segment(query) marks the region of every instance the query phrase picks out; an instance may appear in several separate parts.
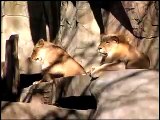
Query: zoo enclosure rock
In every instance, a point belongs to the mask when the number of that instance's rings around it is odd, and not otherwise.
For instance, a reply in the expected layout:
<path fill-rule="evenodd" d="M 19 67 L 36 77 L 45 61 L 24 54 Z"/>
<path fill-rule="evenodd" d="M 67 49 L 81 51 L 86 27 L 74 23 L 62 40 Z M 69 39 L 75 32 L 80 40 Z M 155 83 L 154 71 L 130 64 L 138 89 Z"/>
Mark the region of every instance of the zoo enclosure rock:
<path fill-rule="evenodd" d="M 158 108 L 159 104 L 158 100 L 159 98 L 159 71 L 138 69 L 127 69 L 129 70 L 113 71 L 107 71 L 97 79 L 93 81 L 89 88 L 90 92 L 95 96 L 98 102 L 97 108 L 95 112 L 91 115 L 91 118 L 95 119 L 104 119 L 102 118 L 109 119 L 158 119 L 159 112 Z"/>
<path fill-rule="evenodd" d="M 40 103 L 52 104 L 56 103 L 54 102 L 60 98 L 64 97 L 77 96 L 81 96 L 86 90 L 89 84 L 91 79 L 89 75 L 76 75 L 78 76 L 64 77 L 60 78 L 56 78 L 53 82 L 43 82 L 39 84 L 35 85 L 32 85 L 26 88 L 24 88 L 20 97 L 20 102 L 34 102 L 36 100 L 38 103 L 37 99 L 38 99 Z M 91 95 L 88 91 L 87 95 Z"/>
<path fill-rule="evenodd" d="M 62 108 L 57 107 L 52 105 L 48 105 L 37 103 L 28 103 L 12 102 L 8 103 L 8 105 L 7 106 L 3 108 L 3 104 L 4 105 L 8 102 L 4 101 L 3 100 L 1 107 L 1 118 L 4 119 L 54 119 L 59 118 L 64 119 L 62 118 L 71 119 L 84 119 L 88 117 L 88 114 L 90 110 L 73 110 Z"/>
<path fill-rule="evenodd" d="M 38 118 L 48 113 L 48 110 L 52 113 L 47 115 L 54 118 L 60 114 L 61 118 L 66 118 L 65 115 L 69 113 L 73 113 L 72 115 L 73 117 L 78 114 L 79 118 L 88 119 L 114 119 L 112 118 L 119 119 L 158 119 L 159 110 L 158 109 L 159 101 L 158 103 L 159 95 L 159 83 L 158 85 L 159 79 L 159 71 L 152 70 L 134 69 L 128 69 L 130 70 L 114 71 L 106 71 L 106 73 L 94 80 L 86 90 L 84 94 L 89 92 L 96 97 L 97 101 L 97 110 L 87 110 L 79 112 L 65 112 L 69 110 L 63 109 L 59 111 L 62 108 L 53 107 L 55 106 L 42 105 L 37 98 L 33 103 L 14 103 L 9 106 L 5 108 L 7 109 L 2 110 L 2 118 L 9 118 L 8 113 L 14 113 L 9 111 L 14 110 L 16 114 L 11 114 L 11 118 L 20 118 L 23 116 L 27 118 Z M 73 83 L 68 86 L 68 90 L 64 89 L 64 96 L 69 96 L 81 94 L 82 89 L 77 91 L 77 86 L 82 87 L 81 85 L 77 84 L 79 80 L 78 76 Z M 91 79 L 89 78 L 83 77 L 83 80 Z M 58 113 L 53 114 L 54 109 Z"/>

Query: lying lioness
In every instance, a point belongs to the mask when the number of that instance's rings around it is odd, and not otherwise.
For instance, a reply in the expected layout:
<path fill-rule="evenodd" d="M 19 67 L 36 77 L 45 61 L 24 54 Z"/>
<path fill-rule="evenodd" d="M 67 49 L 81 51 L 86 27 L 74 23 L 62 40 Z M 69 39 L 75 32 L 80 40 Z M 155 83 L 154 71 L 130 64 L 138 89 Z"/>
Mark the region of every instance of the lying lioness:
<path fill-rule="evenodd" d="M 52 43 L 45 41 L 42 39 L 41 38 L 35 46 L 33 50 L 33 52 L 31 56 L 31 61 L 33 61 L 40 62 L 42 65 L 42 71 L 44 75 L 51 75 L 52 79 L 55 78 L 62 77 L 73 76 L 81 74 L 86 74 L 86 73 L 83 67 L 70 56 L 66 51 Z M 44 77 L 43 81 L 48 81 L 46 77 L 46 80 Z"/>
<path fill-rule="evenodd" d="M 129 43 L 125 38 L 123 35 L 108 35 L 104 36 L 106 35 L 102 36 L 100 45 L 98 47 L 98 51 L 103 57 L 102 56 L 101 66 L 93 71 L 113 70 L 128 69 L 148 69 L 150 66 L 150 61 L 148 57 L 136 49 L 137 48 L 133 46 L 129 44 Z M 110 64 L 105 64 L 105 63 L 109 63 Z"/>

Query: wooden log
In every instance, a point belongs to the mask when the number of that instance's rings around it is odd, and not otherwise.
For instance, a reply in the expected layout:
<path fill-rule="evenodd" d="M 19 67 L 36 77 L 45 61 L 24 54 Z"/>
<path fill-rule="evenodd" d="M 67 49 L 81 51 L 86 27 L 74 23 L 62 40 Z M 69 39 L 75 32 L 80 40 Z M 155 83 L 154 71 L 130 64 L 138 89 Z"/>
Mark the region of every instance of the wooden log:
<path fill-rule="evenodd" d="M 5 62 L 1 62 L 1 78 L 3 79 L 5 76 Z"/>
<path fill-rule="evenodd" d="M 8 91 L 12 93 L 13 94 L 17 94 L 18 92 L 18 87 L 20 78 L 19 75 L 19 68 L 18 53 L 18 36 L 16 33 L 15 35 L 11 35 L 9 39 L 9 40 L 6 41 L 6 52 L 5 59 L 6 65 L 5 63 L 6 71 L 6 77 L 7 87 Z"/>

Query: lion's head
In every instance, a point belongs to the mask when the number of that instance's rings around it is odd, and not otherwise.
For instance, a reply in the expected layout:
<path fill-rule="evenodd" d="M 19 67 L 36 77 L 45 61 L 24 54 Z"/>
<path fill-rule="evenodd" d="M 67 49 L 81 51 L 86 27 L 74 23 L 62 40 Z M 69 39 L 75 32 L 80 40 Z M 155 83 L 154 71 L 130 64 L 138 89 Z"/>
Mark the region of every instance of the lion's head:
<path fill-rule="evenodd" d="M 40 39 L 35 46 L 31 55 L 31 58 L 30 59 L 35 62 L 41 62 L 42 63 L 45 57 L 48 50 L 47 48 L 52 45 L 54 45 L 52 43 L 45 41 L 42 39 Z"/>
<path fill-rule="evenodd" d="M 100 45 L 98 47 L 98 51 L 99 53 L 107 58 L 106 61 L 109 62 L 113 62 L 113 59 L 115 59 L 119 57 L 120 53 L 124 52 L 126 52 L 122 50 L 120 46 L 128 45 L 128 43 L 125 39 L 124 36 L 120 35 L 110 35 L 106 36 L 103 36 L 101 39 Z"/>

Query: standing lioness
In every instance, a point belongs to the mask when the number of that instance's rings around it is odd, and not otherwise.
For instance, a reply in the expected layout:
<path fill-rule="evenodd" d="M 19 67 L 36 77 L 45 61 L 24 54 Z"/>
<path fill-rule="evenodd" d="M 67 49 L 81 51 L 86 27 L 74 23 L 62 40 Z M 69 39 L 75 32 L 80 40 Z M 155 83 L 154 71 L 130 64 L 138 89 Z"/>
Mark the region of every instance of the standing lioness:
<path fill-rule="evenodd" d="M 51 74 L 52 76 L 52 78 L 62 77 L 73 76 L 80 74 L 86 74 L 86 73 L 82 66 L 71 57 L 66 51 L 52 43 L 45 41 L 42 39 L 40 39 L 33 50 L 33 52 L 31 56 L 31 60 L 34 61 L 40 62 L 42 65 L 42 70 L 45 75 L 47 74 Z"/>
<path fill-rule="evenodd" d="M 132 46 L 125 38 L 125 36 L 121 35 L 106 35 L 102 36 L 100 44 L 98 47 L 98 51 L 103 57 L 101 62 L 102 66 L 99 66 L 101 67 L 95 69 L 92 73 L 94 72 L 94 73 L 99 71 L 112 70 L 129 69 L 149 69 L 150 65 L 150 61 L 148 57 L 139 51 L 138 51 L 136 47 Z M 105 63 L 109 63 L 111 64 L 106 64 L 105 66 Z"/>

